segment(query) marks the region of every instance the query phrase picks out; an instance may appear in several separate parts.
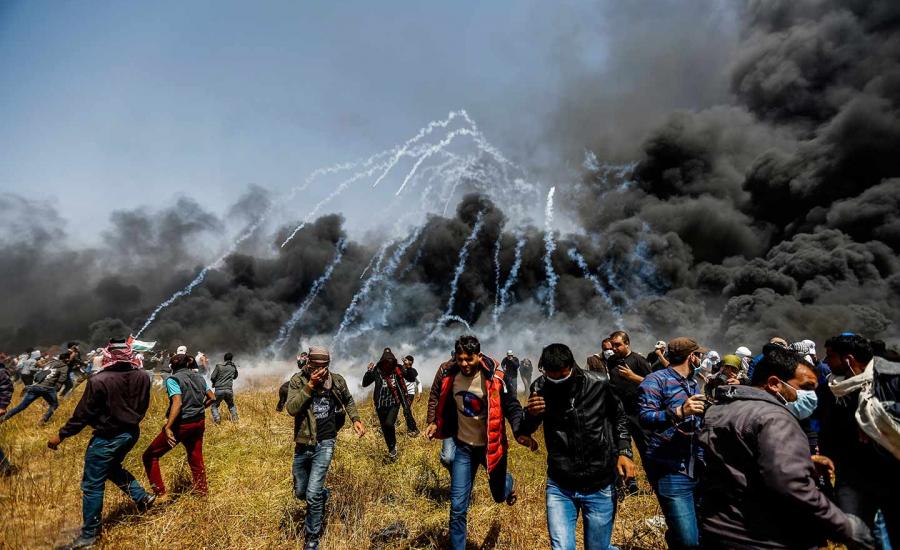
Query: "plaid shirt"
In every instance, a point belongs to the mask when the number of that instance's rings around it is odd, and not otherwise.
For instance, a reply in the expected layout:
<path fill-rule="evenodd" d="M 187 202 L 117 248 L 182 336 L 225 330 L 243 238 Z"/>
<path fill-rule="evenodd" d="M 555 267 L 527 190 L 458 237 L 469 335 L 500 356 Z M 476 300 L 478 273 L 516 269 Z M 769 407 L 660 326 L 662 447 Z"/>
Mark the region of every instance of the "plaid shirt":
<path fill-rule="evenodd" d="M 639 417 L 641 426 L 647 431 L 647 442 L 646 457 L 660 473 L 681 473 L 694 478 L 696 459 L 700 457 L 700 449 L 698 443 L 699 430 L 702 423 L 702 416 L 692 416 L 678 422 L 675 413 L 676 409 L 686 401 L 689 396 L 699 393 L 699 383 L 692 374 L 687 379 L 670 367 L 650 374 L 642 382 L 639 389 Z"/>

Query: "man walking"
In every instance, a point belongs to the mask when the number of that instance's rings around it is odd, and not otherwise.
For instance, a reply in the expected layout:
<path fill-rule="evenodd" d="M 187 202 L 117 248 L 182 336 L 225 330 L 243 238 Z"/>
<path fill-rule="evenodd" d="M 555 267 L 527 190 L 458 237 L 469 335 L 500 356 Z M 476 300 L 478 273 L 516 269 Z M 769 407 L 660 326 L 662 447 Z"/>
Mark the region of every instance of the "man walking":
<path fill-rule="evenodd" d="M 693 374 L 698 367 L 706 350 L 693 339 L 681 337 L 673 339 L 668 344 L 669 367 L 648 375 L 640 385 L 639 410 L 641 424 L 647 431 L 648 438 L 643 465 L 658 500 L 667 524 L 666 539 L 670 549 L 698 548 L 699 543 L 699 531 L 697 526 L 695 493 L 698 473 L 699 444 L 697 438 L 706 401 Z"/>
<path fill-rule="evenodd" d="M 639 409 L 638 405 L 639 387 L 645 377 L 651 373 L 650 365 L 643 356 L 631 350 L 630 339 L 629 335 L 623 331 L 616 331 L 609 336 L 609 346 L 613 353 L 607 358 L 606 363 L 611 385 L 614 391 L 620 399 L 629 418 L 629 431 L 642 459 L 645 460 L 646 438 L 639 419 Z"/>
<path fill-rule="evenodd" d="M 506 388 L 503 378 L 504 374 L 495 360 L 481 353 L 480 343 L 476 337 L 468 335 L 459 338 L 455 345 L 455 362 L 443 372 L 443 377 L 439 382 L 439 396 L 435 410 L 426 431 L 428 439 L 454 438 L 456 447 L 451 470 L 450 545 L 455 550 L 465 550 L 467 534 L 467 516 L 473 484 L 479 465 L 484 465 L 487 471 L 490 491 L 495 502 L 513 505 L 517 497 L 513 487 L 513 478 L 507 471 L 507 456 L 508 446 L 504 421 L 508 422 L 519 443 L 536 450 L 536 443 L 528 436 L 519 437 L 523 413 L 520 403 Z"/>
<path fill-rule="evenodd" d="M 178 354 L 169 362 L 174 373 L 164 382 L 170 401 L 166 416 L 167 421 L 163 429 L 143 453 L 142 460 L 153 491 L 160 497 L 166 497 L 166 489 L 159 466 L 159 459 L 179 443 L 184 445 L 193 479 L 193 489 L 199 496 L 207 496 L 208 490 L 202 447 L 205 428 L 205 408 L 212 404 L 215 397 L 211 389 L 201 375 L 193 369 L 194 363 L 193 358 L 184 354 Z"/>
<path fill-rule="evenodd" d="M 294 417 L 294 432 L 295 450 L 292 468 L 295 498 L 306 501 L 308 506 L 305 520 L 306 550 L 318 550 L 325 506 L 329 493 L 324 484 L 334 451 L 337 434 L 349 414 L 355 432 L 361 438 L 366 432 L 360 418 L 353 398 L 343 377 L 330 371 L 330 354 L 326 347 L 311 346 L 308 353 L 308 363 L 291 378 L 286 406 L 287 412 Z"/>
<path fill-rule="evenodd" d="M 505 358 L 501 362 L 501 367 L 504 372 L 504 378 L 508 390 L 513 396 L 517 396 L 518 392 L 518 373 L 520 365 L 519 359 L 514 355 L 512 350 L 508 350 Z"/>
<path fill-rule="evenodd" d="M 531 361 L 526 357 L 521 360 L 519 371 L 522 377 L 526 388 L 530 388 L 532 382 L 533 370 L 533 366 Z"/>
<path fill-rule="evenodd" d="M 87 426 L 93 427 L 94 431 L 86 450 L 82 483 L 82 503 L 83 523 L 80 536 L 65 548 L 70 549 L 92 548 L 97 542 L 100 534 L 105 483 L 108 478 L 130 497 L 140 511 L 146 510 L 157 497 L 147 493 L 134 476 L 123 467 L 122 463 L 139 438 L 140 424 L 149 406 L 151 384 L 146 375 L 137 368 L 131 346 L 125 339 L 111 339 L 103 353 L 104 361 L 102 370 L 89 378 L 84 392 L 71 418 L 47 444 L 50 449 L 56 450 L 63 440 L 77 435 Z"/>
<path fill-rule="evenodd" d="M 375 383 L 373 398 L 382 431 L 388 451 L 388 460 L 393 461 L 397 459 L 396 438 L 396 425 L 397 417 L 401 408 L 407 416 L 408 428 L 412 427 L 411 435 L 418 434 L 417 425 L 409 412 L 405 381 L 414 381 L 419 373 L 413 368 L 403 369 L 397 361 L 390 348 L 385 348 L 382 356 L 377 363 L 370 363 L 362 381 L 364 388 Z"/>
<path fill-rule="evenodd" d="M 421 384 L 417 375 L 414 381 L 405 380 L 405 384 L 407 392 L 407 398 L 410 410 L 411 412 L 417 394 L 421 392 Z M 415 361 L 413 355 L 408 355 L 403 358 L 402 368 L 405 370 L 412 368 Z M 410 413 L 407 417 L 407 427 L 409 432 L 413 431 L 410 429 L 411 425 L 415 427 L 415 421 L 410 422 L 412 416 Z"/>
<path fill-rule="evenodd" d="M 575 535 L 579 510 L 584 518 L 584 550 L 608 550 L 610 546 L 616 508 L 615 482 L 617 475 L 626 480 L 635 477 L 627 417 L 619 400 L 611 390 L 607 377 L 600 373 L 582 370 L 576 363 L 570 349 L 562 344 L 552 344 L 544 348 L 538 365 L 544 373 L 532 385 L 521 429 L 523 435 L 531 435 L 543 422 L 548 458 L 546 498 L 548 528 L 552 550 L 576 550 Z"/>
<path fill-rule="evenodd" d="M 816 378 L 813 367 L 792 350 L 777 348 L 768 351 L 756 365 L 752 387 L 734 384 L 721 386 L 715 391 L 715 403 L 706 412 L 700 442 L 704 451 L 705 475 L 700 487 L 703 505 L 701 513 L 702 547 L 712 549 L 814 549 L 824 545 L 826 537 L 836 542 L 850 543 L 852 547 L 871 547 L 869 531 L 859 518 L 846 515 L 816 487 L 818 464 L 828 465 L 827 460 L 816 463 L 810 459 L 807 437 L 797 420 L 808 406 L 811 396 L 815 396 Z"/>
<path fill-rule="evenodd" d="M 238 413 L 234 401 L 233 382 L 238 376 L 238 367 L 233 362 L 233 354 L 229 352 L 224 355 L 225 364 L 216 364 L 211 376 L 211 380 L 215 396 L 215 401 L 211 407 L 211 411 L 213 419 L 216 424 L 220 423 L 219 406 L 223 400 L 229 409 L 231 421 L 238 422 Z"/>
<path fill-rule="evenodd" d="M 586 363 L 588 370 L 595 372 L 601 372 L 608 375 L 609 373 L 608 364 L 615 354 L 609 338 L 605 338 L 601 344 L 601 352 L 597 354 L 593 354 L 587 358 Z"/>

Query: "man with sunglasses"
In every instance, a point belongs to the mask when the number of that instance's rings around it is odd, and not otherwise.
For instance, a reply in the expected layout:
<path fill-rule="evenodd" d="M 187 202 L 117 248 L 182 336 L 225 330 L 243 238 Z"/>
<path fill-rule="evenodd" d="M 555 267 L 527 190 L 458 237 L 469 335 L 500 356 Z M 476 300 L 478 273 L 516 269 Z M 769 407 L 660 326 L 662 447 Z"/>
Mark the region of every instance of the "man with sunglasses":
<path fill-rule="evenodd" d="M 626 480 L 634 478 L 634 470 L 627 416 L 621 402 L 613 391 L 605 374 L 581 369 L 575 362 L 572 352 L 566 345 L 556 343 L 544 348 L 538 366 L 544 374 L 533 383 L 521 427 L 521 435 L 531 435 L 543 423 L 548 456 L 546 499 L 548 528 L 552 550 L 575 550 L 575 535 L 579 510 L 582 514 L 584 526 L 584 546 L 586 550 L 607 550 L 610 546 L 616 508 L 615 483 L 617 475 Z"/>
<path fill-rule="evenodd" d="M 639 387 L 639 420 L 647 435 L 644 469 L 657 497 L 668 527 L 666 538 L 670 549 L 699 548 L 695 494 L 700 453 L 697 438 L 706 404 L 706 398 L 700 391 L 694 372 L 699 366 L 707 350 L 691 338 L 679 337 L 669 341 L 667 357 L 669 364 L 667 368 L 647 375 Z"/>

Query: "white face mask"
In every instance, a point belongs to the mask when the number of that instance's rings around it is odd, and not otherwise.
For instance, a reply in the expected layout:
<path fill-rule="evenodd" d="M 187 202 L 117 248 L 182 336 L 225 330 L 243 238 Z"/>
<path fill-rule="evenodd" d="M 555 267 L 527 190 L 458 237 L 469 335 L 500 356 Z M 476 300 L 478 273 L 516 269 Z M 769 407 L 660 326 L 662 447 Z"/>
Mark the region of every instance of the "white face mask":
<path fill-rule="evenodd" d="M 603 350 L 602 354 L 605 360 L 609 360 L 616 353 L 612 350 Z"/>
<path fill-rule="evenodd" d="M 556 379 L 551 378 L 545 375 L 545 379 L 549 382 L 554 384 L 558 384 L 564 382 L 570 378 L 572 374 L 573 370 L 570 370 L 569 374 L 562 378 Z"/>

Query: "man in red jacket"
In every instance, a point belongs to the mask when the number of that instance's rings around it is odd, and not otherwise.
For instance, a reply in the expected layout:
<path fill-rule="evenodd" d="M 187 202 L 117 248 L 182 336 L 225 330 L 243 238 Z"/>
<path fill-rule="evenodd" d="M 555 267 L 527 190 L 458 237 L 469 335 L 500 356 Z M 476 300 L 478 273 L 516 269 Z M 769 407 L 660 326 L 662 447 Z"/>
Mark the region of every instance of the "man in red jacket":
<path fill-rule="evenodd" d="M 507 471 L 507 443 L 504 420 L 509 423 L 520 444 L 536 450 L 538 445 L 531 437 L 519 434 L 523 411 L 516 397 L 509 392 L 504 382 L 503 373 L 495 360 L 481 353 L 480 343 L 476 337 L 467 334 L 455 342 L 455 357 L 452 364 L 439 370 L 441 374 L 437 402 L 429 408 L 428 425 L 425 435 L 430 439 L 454 438 L 456 449 L 451 470 L 451 503 L 449 527 L 451 547 L 455 550 L 464 550 L 466 545 L 467 515 L 474 479 L 479 465 L 484 465 L 487 470 L 491 494 L 495 501 L 513 505 L 516 500 L 512 477 Z"/>

